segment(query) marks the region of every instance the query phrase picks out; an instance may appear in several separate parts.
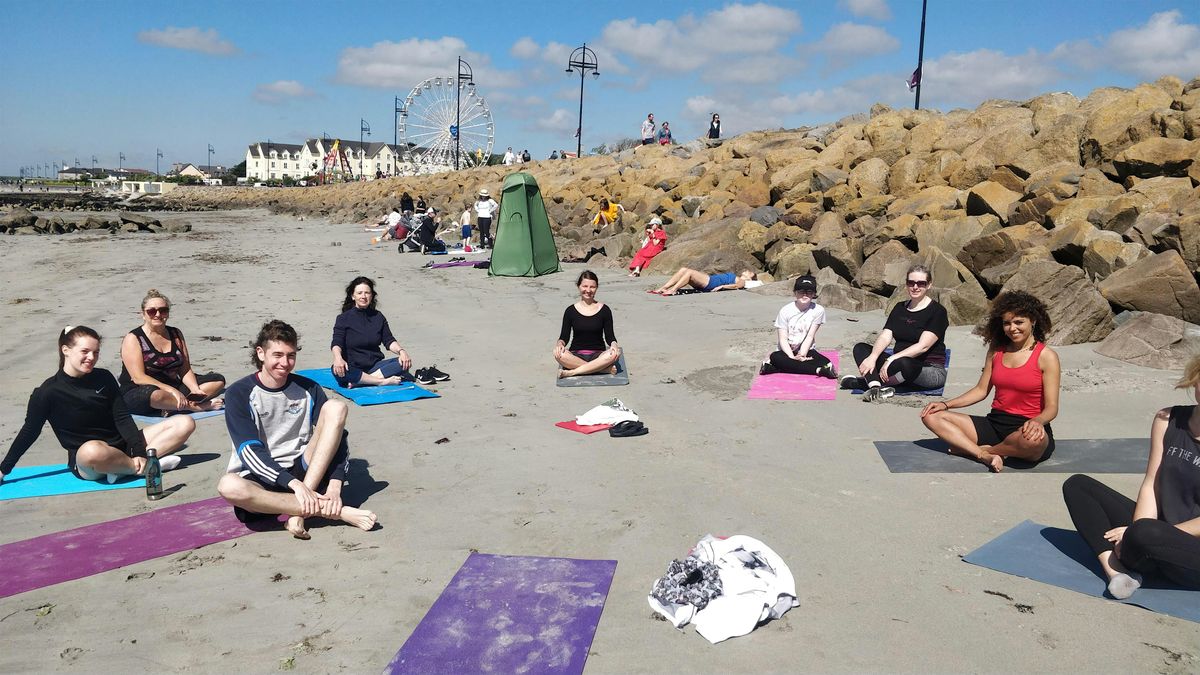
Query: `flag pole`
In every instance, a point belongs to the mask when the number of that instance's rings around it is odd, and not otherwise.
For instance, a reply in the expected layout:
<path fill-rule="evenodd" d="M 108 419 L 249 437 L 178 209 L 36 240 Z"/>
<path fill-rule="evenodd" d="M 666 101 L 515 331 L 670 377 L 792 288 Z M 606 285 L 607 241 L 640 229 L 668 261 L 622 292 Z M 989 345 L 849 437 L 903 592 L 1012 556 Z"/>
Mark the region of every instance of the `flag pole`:
<path fill-rule="evenodd" d="M 922 70 L 926 20 L 926 6 L 927 0 L 922 0 L 922 13 L 920 31 L 918 62 L 916 73 L 915 102 L 914 109 L 919 111 L 920 107 L 921 83 L 923 74 Z"/>

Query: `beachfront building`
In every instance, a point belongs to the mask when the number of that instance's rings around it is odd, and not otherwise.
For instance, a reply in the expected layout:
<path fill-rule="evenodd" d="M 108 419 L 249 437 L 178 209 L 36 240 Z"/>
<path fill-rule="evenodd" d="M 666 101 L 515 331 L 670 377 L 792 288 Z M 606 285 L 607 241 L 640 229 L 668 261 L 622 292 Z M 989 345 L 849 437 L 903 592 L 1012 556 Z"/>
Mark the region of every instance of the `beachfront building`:
<path fill-rule="evenodd" d="M 299 145 L 273 142 L 259 142 L 249 145 L 246 154 L 246 175 L 248 179 L 258 181 L 290 179 L 296 180 L 316 175 L 324 169 L 325 158 L 334 143 L 332 139 L 312 138 Z M 343 140 L 338 145 L 345 155 L 350 175 L 357 177 L 361 171 L 369 181 L 379 173 L 387 176 L 394 175 L 401 160 L 397 145 Z M 338 166 L 336 173 L 342 173 L 342 168 Z"/>
<path fill-rule="evenodd" d="M 229 173 L 228 168 L 220 165 L 213 166 L 203 165 L 196 165 L 187 163 L 175 166 L 179 167 L 173 171 L 173 175 L 184 176 L 190 176 L 199 179 L 207 184 L 211 181 L 216 181 L 216 184 L 220 184 L 220 178 Z"/>

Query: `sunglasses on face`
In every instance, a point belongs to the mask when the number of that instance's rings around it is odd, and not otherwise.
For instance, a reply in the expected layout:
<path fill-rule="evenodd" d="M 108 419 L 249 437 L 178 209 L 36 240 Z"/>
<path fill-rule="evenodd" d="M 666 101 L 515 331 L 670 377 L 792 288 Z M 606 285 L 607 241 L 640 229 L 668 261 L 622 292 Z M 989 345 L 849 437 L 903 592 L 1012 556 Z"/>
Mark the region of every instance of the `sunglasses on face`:
<path fill-rule="evenodd" d="M 144 310 L 148 316 L 168 316 L 170 312 L 169 307 L 149 307 Z"/>
<path fill-rule="evenodd" d="M 918 280 L 906 280 L 906 286 L 910 288 L 925 288 L 929 286 L 929 282 L 924 280 L 916 281 Z"/>

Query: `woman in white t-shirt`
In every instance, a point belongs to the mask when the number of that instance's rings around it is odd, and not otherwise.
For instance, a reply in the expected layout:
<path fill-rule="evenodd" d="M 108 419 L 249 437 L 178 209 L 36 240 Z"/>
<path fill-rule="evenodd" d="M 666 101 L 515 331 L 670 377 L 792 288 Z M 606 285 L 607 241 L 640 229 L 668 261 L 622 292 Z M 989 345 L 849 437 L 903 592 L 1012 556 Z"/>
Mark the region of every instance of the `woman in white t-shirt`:
<path fill-rule="evenodd" d="M 760 374 L 787 373 L 820 376 L 837 380 L 837 371 L 829 360 L 815 349 L 815 337 L 826 317 L 824 308 L 815 302 L 817 292 L 816 279 L 808 274 L 797 278 L 794 287 L 794 302 L 790 302 L 781 309 L 776 319 L 778 350 L 771 353 L 760 369 Z"/>

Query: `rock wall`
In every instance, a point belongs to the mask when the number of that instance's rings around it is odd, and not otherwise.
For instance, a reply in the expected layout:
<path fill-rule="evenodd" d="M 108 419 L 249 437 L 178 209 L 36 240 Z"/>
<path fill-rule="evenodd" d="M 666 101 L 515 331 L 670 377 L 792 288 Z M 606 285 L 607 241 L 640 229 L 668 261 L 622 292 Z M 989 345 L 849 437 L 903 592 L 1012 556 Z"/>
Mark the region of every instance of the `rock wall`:
<path fill-rule="evenodd" d="M 670 147 L 642 146 L 613 155 L 535 162 L 520 167 L 537 177 L 562 251 L 604 249 L 596 264 L 626 265 L 650 216 L 661 216 L 671 239 L 651 268 L 660 273 L 684 264 L 716 271 L 753 267 L 779 278 L 822 272 L 824 303 L 854 309 L 882 306 L 898 298 L 907 266 L 920 261 L 934 269 L 936 293 L 958 325 L 978 322 L 992 297 L 1006 288 L 1031 291 L 1048 303 L 1057 325 L 1051 342 L 1062 344 L 1102 340 L 1115 329 L 1114 314 L 1129 309 L 1200 323 L 1200 188 L 1200 81 L 1167 77 L 1132 89 L 1099 88 L 1082 100 L 1068 93 L 1049 93 L 1024 102 L 988 101 L 971 111 L 894 110 L 884 106 L 816 128 L 753 132 L 718 142 L 697 141 Z M 163 198 L 171 207 L 267 207 L 280 212 L 322 216 L 338 221 L 360 221 L 386 213 L 405 190 L 457 215 L 483 186 L 498 194 L 507 167 L 483 167 L 462 172 L 313 188 L 182 188 Z M 623 223 L 597 230 L 589 222 L 601 197 L 617 198 L 627 210 Z"/>

